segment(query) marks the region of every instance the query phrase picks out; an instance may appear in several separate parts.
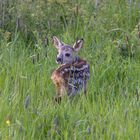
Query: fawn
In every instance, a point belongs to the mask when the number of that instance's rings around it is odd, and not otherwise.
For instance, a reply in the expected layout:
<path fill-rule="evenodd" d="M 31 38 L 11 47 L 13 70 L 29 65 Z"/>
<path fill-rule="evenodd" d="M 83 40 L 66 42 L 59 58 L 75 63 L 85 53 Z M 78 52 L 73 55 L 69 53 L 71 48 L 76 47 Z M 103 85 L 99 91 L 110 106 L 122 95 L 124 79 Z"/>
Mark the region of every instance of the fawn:
<path fill-rule="evenodd" d="M 67 92 L 68 96 L 72 96 L 78 93 L 83 89 L 84 90 L 84 94 L 86 95 L 87 81 L 88 80 L 90 76 L 89 65 L 86 60 L 84 60 L 78 57 L 77 52 L 82 48 L 83 44 L 83 39 L 81 39 L 75 42 L 75 43 L 72 48 L 71 46 L 64 43 L 54 36 L 53 38 L 53 42 L 54 46 L 58 49 L 58 54 L 56 59 L 56 63 L 61 64 L 57 69 L 53 71 L 51 78 L 56 88 L 56 95 L 55 99 L 56 101 L 61 100 L 61 97 L 65 95 Z"/>

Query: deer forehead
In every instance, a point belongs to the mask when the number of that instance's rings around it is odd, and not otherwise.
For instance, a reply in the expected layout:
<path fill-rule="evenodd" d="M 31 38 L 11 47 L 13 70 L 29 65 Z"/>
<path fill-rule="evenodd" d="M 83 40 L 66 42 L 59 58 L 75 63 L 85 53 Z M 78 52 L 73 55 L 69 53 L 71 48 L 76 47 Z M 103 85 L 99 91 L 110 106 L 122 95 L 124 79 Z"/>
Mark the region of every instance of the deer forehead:
<path fill-rule="evenodd" d="M 70 46 L 62 46 L 64 47 L 60 47 L 62 48 L 58 51 L 63 52 L 61 51 L 66 52 L 73 52 L 75 50 Z"/>

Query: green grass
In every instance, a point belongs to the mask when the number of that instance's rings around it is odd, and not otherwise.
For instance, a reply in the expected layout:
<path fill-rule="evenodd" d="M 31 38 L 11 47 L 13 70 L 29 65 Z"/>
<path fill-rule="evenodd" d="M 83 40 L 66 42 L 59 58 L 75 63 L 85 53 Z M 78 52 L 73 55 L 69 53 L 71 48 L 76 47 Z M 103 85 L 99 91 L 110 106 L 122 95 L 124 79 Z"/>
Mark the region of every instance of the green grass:
<path fill-rule="evenodd" d="M 87 100 L 84 96 L 83 92 L 72 99 L 64 98 L 60 104 L 55 103 L 53 100 L 55 93 L 55 88 L 50 78 L 52 71 L 58 66 L 55 63 L 55 58 L 57 53 L 52 43 L 49 44 L 46 48 L 43 48 L 37 36 L 38 44 L 38 48 L 34 49 L 30 42 L 28 45 L 20 36 L 17 32 L 13 33 L 11 41 L 7 42 L 5 39 L 1 39 L 0 44 L 0 140 L 18 140 L 22 139 L 29 140 L 61 139 L 68 140 L 83 140 L 87 139 L 92 140 L 140 140 L 140 80 L 140 40 L 137 35 L 139 31 L 137 29 L 140 17 L 139 2 L 132 2 L 131 6 L 128 1 L 115 0 L 113 1 L 108 0 L 101 2 L 98 8 L 93 8 L 94 3 L 89 4 L 84 1 L 78 1 L 81 6 L 81 15 L 76 17 L 74 25 L 72 23 L 61 29 L 56 29 L 57 34 L 55 34 L 65 42 L 71 44 L 75 42 L 76 37 L 84 37 L 85 43 L 79 55 L 89 61 L 91 75 L 88 87 Z M 122 45 L 126 44 L 128 47 L 134 45 L 134 56 L 130 56 L 126 49 L 127 56 L 120 53 L 118 48 L 116 48 L 118 41 Z M 126 41 L 126 36 L 129 36 L 129 45 Z M 49 39 L 51 43 L 51 36 L 54 33 L 49 33 Z M 96 19 L 92 18 L 95 14 Z"/>

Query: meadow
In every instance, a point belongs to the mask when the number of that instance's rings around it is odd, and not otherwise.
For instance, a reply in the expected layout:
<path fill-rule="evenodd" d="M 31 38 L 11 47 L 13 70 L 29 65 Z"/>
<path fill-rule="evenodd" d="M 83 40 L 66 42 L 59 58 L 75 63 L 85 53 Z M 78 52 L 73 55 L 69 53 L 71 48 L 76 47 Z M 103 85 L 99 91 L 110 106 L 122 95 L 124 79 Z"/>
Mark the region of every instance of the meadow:
<path fill-rule="evenodd" d="M 140 140 L 140 4 L 139 0 L 47 0 L 38 0 L 34 1 L 30 0 L 14 0 L 11 2 L 7 0 L 2 0 L 0 4 L 0 140 L 89 140 Z M 79 56 L 86 59 L 90 65 L 90 79 L 88 83 L 87 99 L 82 92 L 71 99 L 65 97 L 60 104 L 54 102 L 53 98 L 55 95 L 55 89 L 50 77 L 54 69 L 58 67 L 55 61 L 57 51 L 53 45 L 52 40 L 54 34 L 63 41 L 72 45 L 78 38 L 84 38 L 84 47 L 79 51 Z"/>

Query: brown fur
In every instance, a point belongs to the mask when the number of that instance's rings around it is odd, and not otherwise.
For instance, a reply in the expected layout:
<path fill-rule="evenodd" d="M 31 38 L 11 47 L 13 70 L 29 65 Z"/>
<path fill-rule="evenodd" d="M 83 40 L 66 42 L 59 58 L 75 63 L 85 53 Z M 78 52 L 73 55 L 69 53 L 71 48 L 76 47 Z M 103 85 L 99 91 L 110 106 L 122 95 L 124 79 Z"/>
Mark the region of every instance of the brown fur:
<path fill-rule="evenodd" d="M 66 95 L 66 94 L 68 90 L 68 82 L 70 75 L 71 70 L 70 72 L 71 67 L 78 68 L 80 68 L 84 65 L 86 65 L 86 61 L 81 59 L 79 61 L 72 64 L 66 64 L 59 67 L 53 72 L 51 78 L 54 84 L 55 84 L 56 90 L 57 91 L 56 94 L 57 94 L 56 97 L 57 98 L 61 97 L 65 95 Z M 66 69 L 70 69 L 69 70 L 65 72 Z"/>

